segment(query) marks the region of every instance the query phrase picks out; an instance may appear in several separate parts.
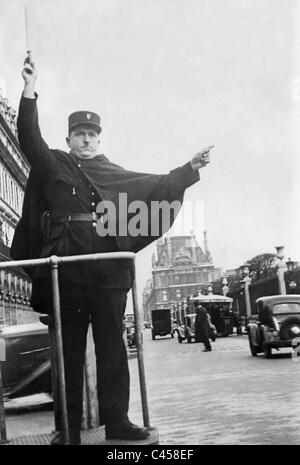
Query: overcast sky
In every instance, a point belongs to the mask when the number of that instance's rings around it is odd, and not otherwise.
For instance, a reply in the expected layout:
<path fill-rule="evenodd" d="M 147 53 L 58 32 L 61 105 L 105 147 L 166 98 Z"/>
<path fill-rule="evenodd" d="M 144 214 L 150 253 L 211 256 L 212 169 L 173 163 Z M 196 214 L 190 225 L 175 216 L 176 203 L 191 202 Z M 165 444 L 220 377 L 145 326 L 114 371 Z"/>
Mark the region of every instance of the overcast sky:
<path fill-rule="evenodd" d="M 201 181 L 186 191 L 187 201 L 204 201 L 204 221 L 196 227 L 196 236 L 202 246 L 204 228 L 208 231 L 209 246 L 215 265 L 225 269 L 237 267 L 259 253 L 273 252 L 276 245 L 285 245 L 287 257 L 300 261 L 299 192 L 299 140 L 300 86 L 299 39 L 296 26 L 299 19 L 300 1 L 293 0 L 29 0 L 29 41 L 38 71 L 39 114 L 42 134 L 52 148 L 66 148 L 67 116 L 73 111 L 86 109 L 98 112 L 102 118 L 101 152 L 128 169 L 145 172 L 164 173 L 187 162 L 199 149 L 215 143 L 211 164 L 201 171 Z M 21 67 L 26 49 L 24 25 L 24 0 L 0 0 L 1 60 L 0 75 L 6 82 L 6 96 L 16 109 L 22 88 Z M 140 253 L 137 262 L 139 290 L 151 274 L 152 245 Z"/>

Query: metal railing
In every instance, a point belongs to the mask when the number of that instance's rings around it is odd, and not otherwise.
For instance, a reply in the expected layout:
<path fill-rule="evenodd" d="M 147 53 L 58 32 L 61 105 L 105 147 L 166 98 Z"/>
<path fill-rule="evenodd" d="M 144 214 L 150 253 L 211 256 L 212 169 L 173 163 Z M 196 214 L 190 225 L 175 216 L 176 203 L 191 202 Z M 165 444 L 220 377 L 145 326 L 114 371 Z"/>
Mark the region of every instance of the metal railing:
<path fill-rule="evenodd" d="M 50 266 L 51 271 L 53 309 L 54 323 L 55 341 L 57 357 L 57 367 L 60 410 L 62 414 L 62 422 L 64 441 L 66 445 L 70 443 L 65 382 L 65 377 L 63 351 L 59 285 L 59 264 L 89 261 L 120 259 L 130 259 L 132 263 L 132 294 L 137 344 L 137 353 L 139 376 L 143 421 L 145 427 L 150 427 L 149 418 L 143 355 L 143 349 L 141 331 L 141 322 L 138 305 L 135 265 L 135 254 L 131 252 L 111 252 L 109 253 L 100 253 L 59 257 L 55 255 L 47 258 L 4 262 L 0 262 L 0 270 L 17 267 Z M 0 443 L 7 443 L 4 405 L 1 372 L 1 360 L 0 363 Z"/>

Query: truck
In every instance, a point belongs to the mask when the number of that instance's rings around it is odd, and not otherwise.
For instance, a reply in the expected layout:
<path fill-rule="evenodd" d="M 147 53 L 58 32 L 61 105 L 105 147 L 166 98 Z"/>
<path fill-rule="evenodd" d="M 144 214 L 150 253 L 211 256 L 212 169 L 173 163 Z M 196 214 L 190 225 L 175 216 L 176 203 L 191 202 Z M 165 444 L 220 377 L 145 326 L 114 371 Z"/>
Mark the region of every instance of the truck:
<path fill-rule="evenodd" d="M 156 310 L 152 310 L 152 340 L 155 340 L 156 335 L 157 336 L 164 336 L 170 334 L 173 339 L 174 337 L 174 333 L 173 322 L 170 309 L 154 309 Z"/>

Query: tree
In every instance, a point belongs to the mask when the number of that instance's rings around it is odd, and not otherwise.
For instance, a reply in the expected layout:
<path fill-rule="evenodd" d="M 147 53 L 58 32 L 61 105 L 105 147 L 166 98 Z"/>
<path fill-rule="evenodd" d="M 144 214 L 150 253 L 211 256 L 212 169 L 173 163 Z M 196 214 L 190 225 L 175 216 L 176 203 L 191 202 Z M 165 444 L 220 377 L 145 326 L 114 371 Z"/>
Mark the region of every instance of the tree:
<path fill-rule="evenodd" d="M 277 271 L 277 267 L 275 263 L 276 254 L 265 253 L 264 254 L 260 254 L 247 261 L 246 264 L 249 268 L 249 275 L 253 282 L 258 281 L 265 278 L 270 277 L 275 275 Z M 241 282 L 244 277 L 242 271 L 243 265 L 235 270 L 235 273 L 231 274 L 227 277 L 228 281 L 229 292 L 234 292 L 241 288 Z M 223 283 L 222 282 L 223 278 L 220 278 L 212 283 L 213 293 L 218 294 L 222 294 Z"/>
<path fill-rule="evenodd" d="M 275 263 L 276 254 L 265 253 L 256 256 L 246 262 L 249 268 L 249 273 L 252 281 L 256 281 L 272 276 L 276 275 L 277 267 Z"/>

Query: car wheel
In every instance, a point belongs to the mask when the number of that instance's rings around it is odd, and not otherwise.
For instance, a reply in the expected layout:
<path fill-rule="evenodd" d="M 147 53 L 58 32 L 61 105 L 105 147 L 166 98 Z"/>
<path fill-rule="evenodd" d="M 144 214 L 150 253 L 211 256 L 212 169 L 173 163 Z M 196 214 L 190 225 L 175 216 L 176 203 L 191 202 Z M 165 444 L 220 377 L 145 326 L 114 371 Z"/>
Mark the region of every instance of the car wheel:
<path fill-rule="evenodd" d="M 270 359 L 272 356 L 272 351 L 271 347 L 268 343 L 264 342 L 263 345 L 263 350 L 265 357 L 265 358 Z"/>
<path fill-rule="evenodd" d="M 171 338 L 174 338 L 174 333 L 171 333 Z"/>
<path fill-rule="evenodd" d="M 188 343 L 191 343 L 191 337 L 187 335 L 187 337 L 186 338 Z"/>
<path fill-rule="evenodd" d="M 182 338 L 179 334 L 178 337 L 178 343 L 182 343 Z"/>
<path fill-rule="evenodd" d="M 152 340 L 155 340 L 155 336 L 152 332 Z"/>
<path fill-rule="evenodd" d="M 258 348 L 256 346 L 255 347 L 253 343 L 252 338 L 249 338 L 249 341 L 250 351 L 252 355 L 253 356 L 257 356 L 258 352 Z"/>

